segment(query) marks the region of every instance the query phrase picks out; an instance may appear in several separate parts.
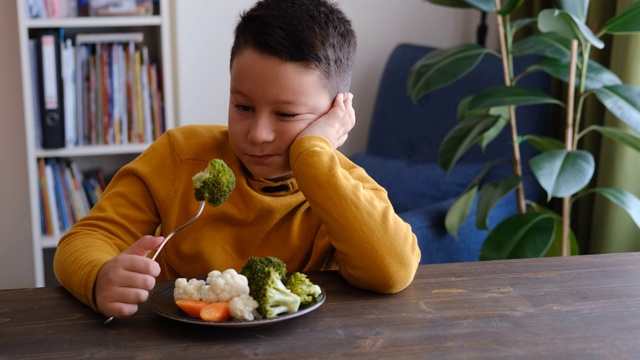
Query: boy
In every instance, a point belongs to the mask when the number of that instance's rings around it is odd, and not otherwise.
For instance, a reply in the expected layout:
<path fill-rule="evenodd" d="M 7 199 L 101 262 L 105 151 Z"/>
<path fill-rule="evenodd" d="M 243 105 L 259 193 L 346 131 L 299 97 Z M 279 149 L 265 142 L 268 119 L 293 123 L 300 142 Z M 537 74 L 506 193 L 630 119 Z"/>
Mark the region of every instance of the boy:
<path fill-rule="evenodd" d="M 286 263 L 289 271 L 338 270 L 347 281 L 359 288 L 385 293 L 399 292 L 411 282 L 421 257 L 416 238 L 410 227 L 395 214 L 384 189 L 335 149 L 344 143 L 355 122 L 352 97 L 348 92 L 355 53 L 356 41 L 350 22 L 336 6 L 323 0 L 263 0 L 243 14 L 235 30 L 235 38 L 231 53 L 228 127 L 202 125 L 184 126 L 167 132 L 136 159 L 118 172 L 96 206 L 61 239 L 54 261 L 55 272 L 61 283 L 80 300 L 107 316 L 121 317 L 135 314 L 138 304 L 146 300 L 157 279 L 164 280 L 205 276 L 210 270 L 240 269 L 250 256 L 276 256 Z M 205 168 L 208 161 L 214 158 L 223 159 L 236 175 L 236 186 L 226 203 L 216 207 L 207 206 L 199 219 L 181 231 L 167 243 L 154 263 L 146 256 L 159 246 L 164 237 L 151 236 L 159 225 L 164 236 L 194 216 L 199 203 L 195 200 L 191 177 Z"/>

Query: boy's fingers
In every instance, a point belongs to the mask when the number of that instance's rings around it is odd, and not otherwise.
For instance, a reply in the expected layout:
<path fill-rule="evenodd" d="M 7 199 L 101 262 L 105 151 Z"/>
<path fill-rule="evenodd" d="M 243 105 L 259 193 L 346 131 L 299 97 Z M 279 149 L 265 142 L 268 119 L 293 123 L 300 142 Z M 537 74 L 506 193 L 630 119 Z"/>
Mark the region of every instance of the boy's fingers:
<path fill-rule="evenodd" d="M 164 238 L 162 237 L 155 237 L 148 235 L 141 238 L 122 253 L 124 253 L 142 256 L 146 256 L 150 251 L 158 248 L 162 242 Z"/>
<path fill-rule="evenodd" d="M 353 98 L 353 94 L 351 93 L 346 93 L 344 97 L 344 101 L 346 105 L 346 106 L 350 106 L 352 103 Z"/>

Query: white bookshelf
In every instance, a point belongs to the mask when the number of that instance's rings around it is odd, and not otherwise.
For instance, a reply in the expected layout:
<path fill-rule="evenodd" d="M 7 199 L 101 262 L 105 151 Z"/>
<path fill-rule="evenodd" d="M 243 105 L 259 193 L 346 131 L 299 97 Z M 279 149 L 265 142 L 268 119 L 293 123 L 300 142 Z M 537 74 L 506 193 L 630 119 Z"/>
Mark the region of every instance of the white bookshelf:
<path fill-rule="evenodd" d="M 145 35 L 144 45 L 148 47 L 153 59 L 160 65 L 163 86 L 162 91 L 164 110 L 164 125 L 167 130 L 175 126 L 174 118 L 171 29 L 170 16 L 170 0 L 159 0 L 159 15 L 143 16 L 94 17 L 30 19 L 27 9 L 27 0 L 16 0 L 17 4 L 20 52 L 25 130 L 25 139 L 28 167 L 29 196 L 35 279 L 36 286 L 45 286 L 45 272 L 52 272 L 52 269 L 45 269 L 43 255 L 45 249 L 55 248 L 59 239 L 41 234 L 41 222 L 38 180 L 38 158 L 70 158 L 83 170 L 100 165 L 109 175 L 143 151 L 150 144 L 102 145 L 94 145 L 55 149 L 42 149 L 36 142 L 36 125 L 41 120 L 34 118 L 32 81 L 30 66 L 29 34 L 39 29 L 49 29 L 64 28 L 66 33 L 131 31 L 142 31 Z"/>

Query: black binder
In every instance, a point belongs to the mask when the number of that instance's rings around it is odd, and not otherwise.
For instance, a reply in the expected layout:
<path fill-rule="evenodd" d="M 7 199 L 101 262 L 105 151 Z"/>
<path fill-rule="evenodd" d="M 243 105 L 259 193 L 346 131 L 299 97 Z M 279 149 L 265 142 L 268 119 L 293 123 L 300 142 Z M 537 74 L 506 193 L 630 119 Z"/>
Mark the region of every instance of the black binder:
<path fill-rule="evenodd" d="M 63 96 L 63 86 L 61 72 L 61 64 L 59 35 L 57 31 L 45 31 L 38 34 L 38 78 L 40 89 L 41 119 L 40 119 L 42 131 L 42 148 L 49 149 L 65 147 L 65 132 L 63 108 L 64 107 Z"/>

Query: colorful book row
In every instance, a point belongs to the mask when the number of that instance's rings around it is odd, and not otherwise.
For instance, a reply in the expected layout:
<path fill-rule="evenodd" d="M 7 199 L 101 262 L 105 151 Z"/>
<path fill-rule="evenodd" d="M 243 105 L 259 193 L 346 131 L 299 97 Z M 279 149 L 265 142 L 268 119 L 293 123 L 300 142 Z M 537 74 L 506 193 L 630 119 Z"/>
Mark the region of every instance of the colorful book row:
<path fill-rule="evenodd" d="M 54 47 L 59 47 L 59 51 L 46 50 L 54 35 L 44 33 L 34 40 L 32 75 L 40 81 L 32 82 L 38 89 L 33 93 L 41 99 L 34 99 L 34 110 L 36 122 L 36 141 L 44 148 L 54 148 L 106 144 L 150 143 L 165 131 L 160 73 L 157 64 L 150 61 L 148 47 L 135 45 L 143 40 L 143 33 L 81 34 L 77 34 L 74 41 L 68 38 L 62 42 L 56 41 Z M 61 76 L 47 74 L 58 68 Z"/>
<path fill-rule="evenodd" d="M 82 173 L 73 161 L 66 159 L 51 158 L 47 159 L 39 158 L 38 165 L 41 223 L 41 234 L 58 238 L 80 219 L 87 214 L 90 209 L 98 200 L 106 185 L 102 171 L 98 169 Z"/>

